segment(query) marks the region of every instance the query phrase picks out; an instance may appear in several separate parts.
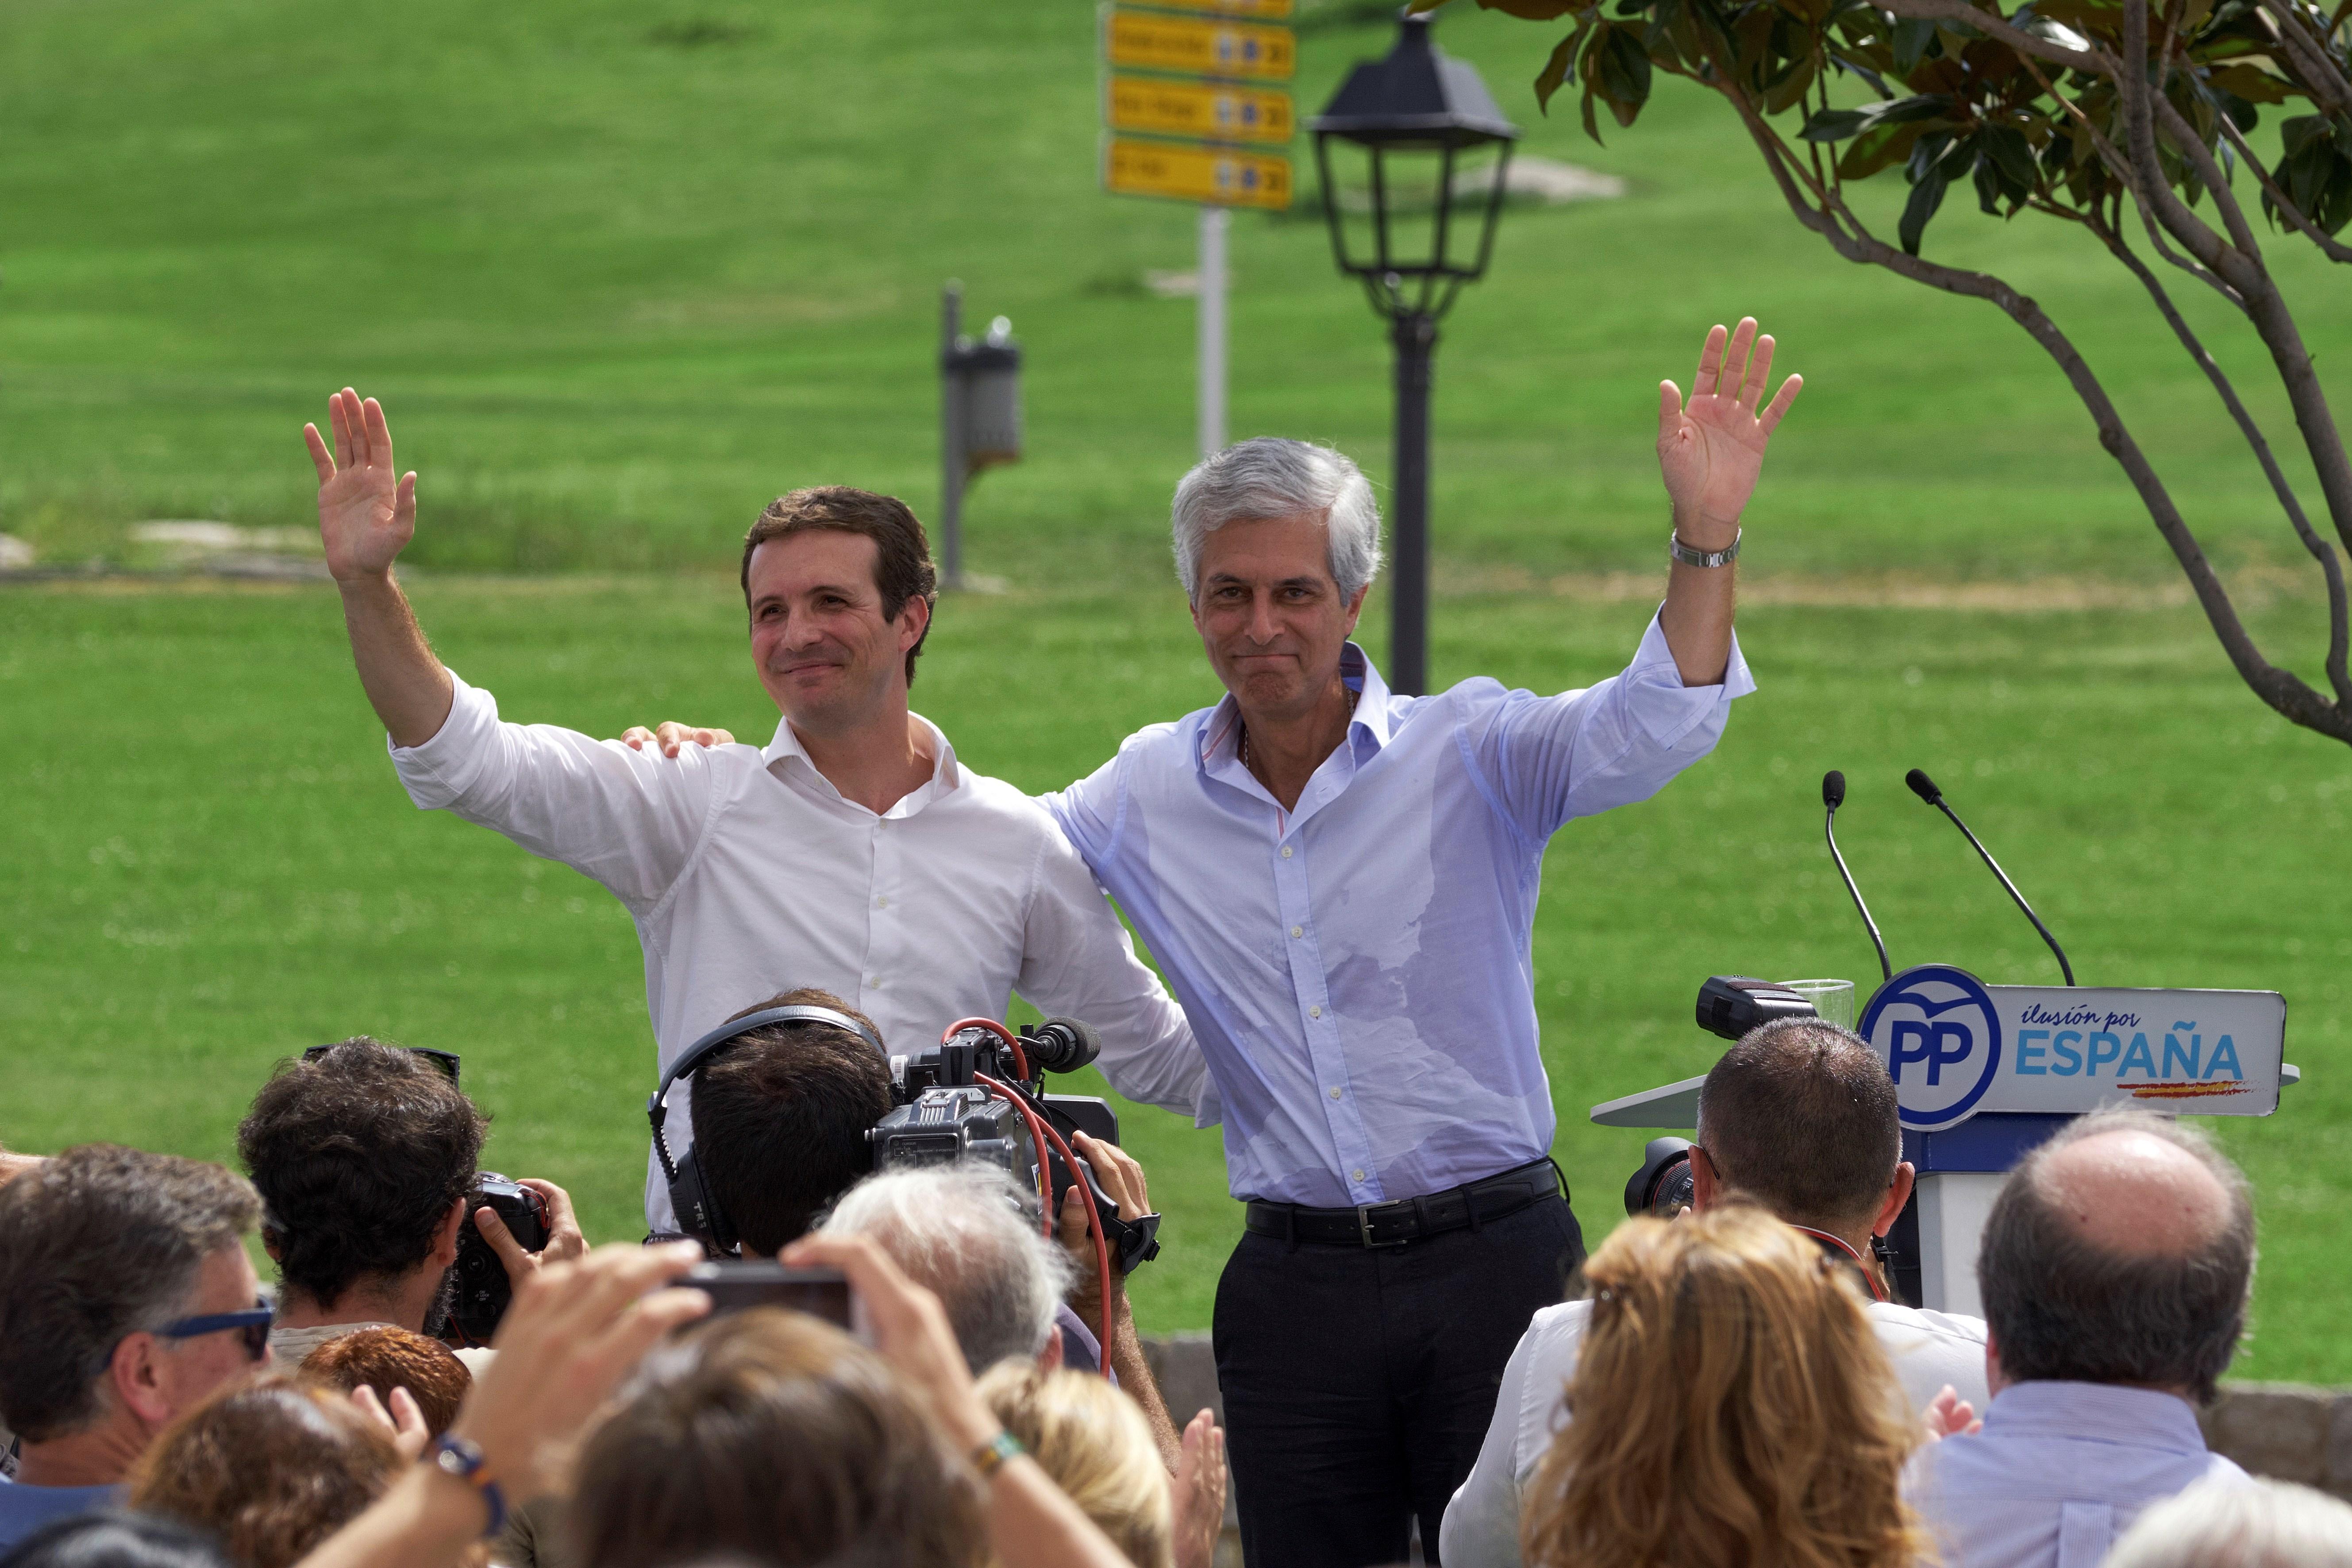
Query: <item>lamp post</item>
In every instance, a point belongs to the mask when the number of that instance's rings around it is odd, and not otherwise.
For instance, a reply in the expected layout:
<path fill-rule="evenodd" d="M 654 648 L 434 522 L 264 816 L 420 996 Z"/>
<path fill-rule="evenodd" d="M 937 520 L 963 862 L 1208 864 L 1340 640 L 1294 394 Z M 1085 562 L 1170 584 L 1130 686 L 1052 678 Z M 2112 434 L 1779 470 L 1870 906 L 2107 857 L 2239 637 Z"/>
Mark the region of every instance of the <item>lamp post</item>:
<path fill-rule="evenodd" d="M 1429 563 L 1429 399 L 1438 325 L 1462 288 L 1486 271 L 1503 204 L 1510 148 L 1519 132 L 1502 114 L 1473 66 L 1445 56 L 1432 41 L 1430 17 L 1408 14 L 1393 50 L 1381 60 L 1358 64 L 1312 125 L 1327 220 L 1339 268 L 1362 280 L 1374 310 L 1390 323 L 1395 355 L 1391 689 L 1422 695 L 1427 683 L 1426 630 Z M 1331 171 L 1333 144 L 1351 146 L 1365 173 L 1361 184 L 1343 190 Z"/>

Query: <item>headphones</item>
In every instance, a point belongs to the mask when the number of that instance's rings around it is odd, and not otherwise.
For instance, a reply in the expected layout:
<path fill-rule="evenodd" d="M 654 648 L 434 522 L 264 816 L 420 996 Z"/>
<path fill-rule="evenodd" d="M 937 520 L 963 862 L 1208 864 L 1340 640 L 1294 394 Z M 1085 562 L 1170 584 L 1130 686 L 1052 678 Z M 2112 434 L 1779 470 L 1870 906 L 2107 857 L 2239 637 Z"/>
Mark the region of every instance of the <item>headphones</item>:
<path fill-rule="evenodd" d="M 872 1027 L 845 1013 L 822 1005 L 794 1005 L 760 1010 L 723 1025 L 693 1042 L 664 1074 L 647 1106 L 654 1146 L 665 1173 L 670 1201 L 679 1228 L 718 1256 L 733 1256 L 740 1244 L 708 1186 L 694 1148 L 688 1148 L 682 1161 L 673 1159 L 664 1131 L 668 1110 L 666 1099 L 674 1085 L 741 1037 L 773 1024 L 814 1023 L 831 1026 L 861 1037 L 887 1060 L 883 1043 Z"/>

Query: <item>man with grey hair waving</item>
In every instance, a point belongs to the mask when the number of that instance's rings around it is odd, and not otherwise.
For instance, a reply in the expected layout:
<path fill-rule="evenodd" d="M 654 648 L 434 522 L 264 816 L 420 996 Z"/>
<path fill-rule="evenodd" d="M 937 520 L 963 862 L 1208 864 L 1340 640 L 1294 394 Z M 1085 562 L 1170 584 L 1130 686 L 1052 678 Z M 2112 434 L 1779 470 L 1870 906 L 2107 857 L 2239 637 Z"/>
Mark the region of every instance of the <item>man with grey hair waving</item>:
<path fill-rule="evenodd" d="M 1206 654 L 1228 693 L 1216 706 L 1139 731 L 1097 773 L 1045 804 L 1151 949 L 1187 1016 L 1213 1083 L 1202 1121 L 1223 1114 L 1232 1192 L 1247 1202 L 1246 1231 L 1219 1286 L 1214 1340 L 1248 1560 L 1344 1568 L 1403 1559 L 1412 1515 L 1425 1548 L 1477 1453 L 1506 1362 L 1535 1310 L 1557 1300 L 1581 1239 L 1548 1156 L 1556 1126 L 1531 994 L 1530 934 L 1547 841 L 1566 821 L 1650 796 L 1715 745 L 1732 700 L 1753 688 L 1733 636 L 1733 558 L 1769 438 L 1801 384 L 1794 376 L 1766 404 L 1773 342 L 1749 320 L 1708 333 L 1690 399 L 1662 383 L 1658 452 L 1674 516 L 1666 598 L 1626 670 L 1589 689 L 1544 698 L 1477 678 L 1430 697 L 1391 693 L 1351 635 L 1379 562 L 1379 517 L 1365 477 L 1339 452 L 1293 440 L 1248 440 L 1202 462 L 1179 484 L 1172 509 L 1177 564 Z"/>

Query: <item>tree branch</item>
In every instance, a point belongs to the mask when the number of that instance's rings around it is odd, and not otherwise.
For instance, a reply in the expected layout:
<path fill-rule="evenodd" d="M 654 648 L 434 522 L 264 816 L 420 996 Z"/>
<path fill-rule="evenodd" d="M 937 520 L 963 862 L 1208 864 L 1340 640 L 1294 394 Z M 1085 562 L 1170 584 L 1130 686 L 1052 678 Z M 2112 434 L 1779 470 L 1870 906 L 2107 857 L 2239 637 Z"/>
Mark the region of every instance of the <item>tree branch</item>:
<path fill-rule="evenodd" d="M 2256 647 L 2200 545 L 2092 371 L 2073 344 L 2032 300 L 1996 277 L 1936 264 L 1887 246 L 1874 237 L 1847 211 L 1841 215 L 1853 232 L 1842 228 L 1837 216 L 1805 203 L 1775 138 L 1742 100 L 1728 91 L 1796 218 L 1849 261 L 1876 266 L 1949 293 L 1989 300 L 2012 318 L 2053 357 L 2094 419 L 2101 446 L 2119 463 L 2189 581 L 2210 626 L 2242 680 L 2269 705 L 2293 721 L 2331 737 L 2352 743 L 2352 708 L 2331 703 L 2299 677 L 2270 663 Z"/>
<path fill-rule="evenodd" d="M 2274 209 L 2283 214 L 2292 226 L 2301 231 L 2318 247 L 2328 258 L 2338 263 L 2352 262 L 2352 248 L 2339 244 L 2312 223 L 2280 188 L 2227 114 L 2219 117 L 2221 128 L 2243 162 L 2252 170 Z"/>
<path fill-rule="evenodd" d="M 1997 15 L 1962 0 L 1876 0 L 1882 8 L 1902 18 L 1960 23 L 2006 45 L 2014 52 L 2092 74 L 2113 76 L 2117 68 L 2114 58 L 2096 47 L 2084 50 L 2071 48 L 2021 30 Z"/>
<path fill-rule="evenodd" d="M 2352 617 L 2348 617 L 2346 587 L 2340 562 L 2334 547 L 2313 530 L 2298 498 L 2279 466 L 2265 437 L 2236 394 L 2231 384 L 2179 313 L 2157 278 L 2129 248 L 2119 233 L 2103 220 L 2087 216 L 2084 223 L 2143 286 L 2187 352 L 2207 375 L 2255 457 L 2298 536 L 2323 571 L 2328 601 L 2330 634 L 2326 669 L 2339 706 L 2352 710 L 2352 673 L 2347 673 L 2347 647 L 2352 645 Z"/>
<path fill-rule="evenodd" d="M 2122 100 L 2133 166 L 2138 174 L 2135 187 L 2143 193 L 2161 223 L 2197 259 L 2248 298 L 2266 284 L 2256 260 L 2235 251 L 2199 218 L 2174 195 L 2166 178 L 2156 146 L 2151 98 L 2158 97 L 2148 82 L 2147 0 L 2124 0 L 2124 59 L 2113 77 Z"/>
<path fill-rule="evenodd" d="M 2273 15 L 2273 30 L 2326 112 L 2337 116 L 2352 115 L 2352 84 L 2320 41 L 2310 37 L 2307 21 L 2285 0 L 2261 0 L 2264 8 Z"/>

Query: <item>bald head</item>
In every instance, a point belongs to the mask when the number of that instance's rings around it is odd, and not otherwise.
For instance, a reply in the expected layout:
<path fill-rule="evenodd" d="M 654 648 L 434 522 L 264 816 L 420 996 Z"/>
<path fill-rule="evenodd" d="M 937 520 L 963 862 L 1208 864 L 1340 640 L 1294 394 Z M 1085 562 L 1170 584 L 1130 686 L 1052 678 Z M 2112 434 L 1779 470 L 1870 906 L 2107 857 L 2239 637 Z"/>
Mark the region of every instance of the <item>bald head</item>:
<path fill-rule="evenodd" d="M 2021 1163 L 2006 1182 L 1989 1217 L 1979 1257 L 1979 1282 L 2003 1373 L 2011 1381 L 2061 1380 L 2171 1388 L 2200 1401 L 2210 1399 L 2243 1330 L 2255 1257 L 2251 1196 L 2243 1177 L 2201 1131 L 2136 1108 L 2081 1117 Z"/>
<path fill-rule="evenodd" d="M 2205 1161 L 2172 1139 L 2134 1126 L 2098 1131 L 2054 1148 L 2037 1171 L 2042 1201 L 2090 1247 L 2122 1258 L 2183 1258 L 2213 1245 L 2231 1221 L 2231 1194 Z"/>

